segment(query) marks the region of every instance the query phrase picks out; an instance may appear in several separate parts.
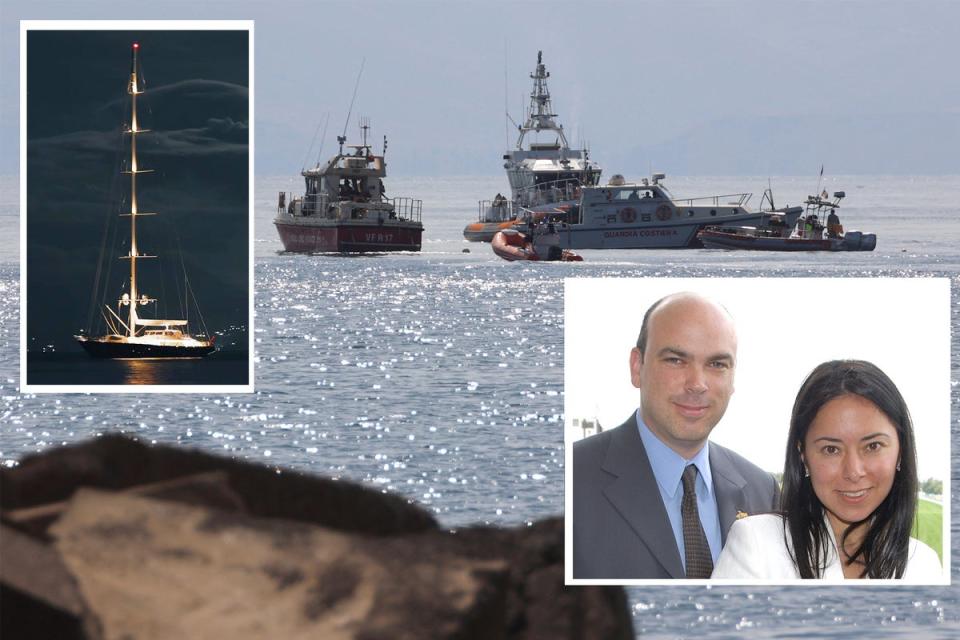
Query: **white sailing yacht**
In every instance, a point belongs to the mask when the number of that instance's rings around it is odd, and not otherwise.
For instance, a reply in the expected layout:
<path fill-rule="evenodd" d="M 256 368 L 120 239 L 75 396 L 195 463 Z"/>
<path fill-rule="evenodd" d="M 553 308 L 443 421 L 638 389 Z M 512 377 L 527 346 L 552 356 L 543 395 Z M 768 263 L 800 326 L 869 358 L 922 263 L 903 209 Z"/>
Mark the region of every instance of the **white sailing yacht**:
<path fill-rule="evenodd" d="M 140 253 L 137 241 L 137 218 L 155 214 L 138 211 L 137 188 L 137 175 L 153 171 L 140 168 L 137 159 L 137 136 L 149 130 L 139 128 L 137 116 L 137 96 L 143 93 L 142 86 L 139 80 L 138 61 L 139 43 L 133 43 L 131 55 L 131 70 L 127 90 L 131 100 L 131 125 L 126 131 L 130 140 L 130 166 L 127 172 L 130 176 L 130 213 L 120 214 L 130 218 L 130 249 L 128 255 L 122 256 L 121 260 L 129 260 L 130 270 L 128 290 L 116 302 L 116 311 L 109 305 L 104 305 L 101 314 L 110 332 L 100 336 L 77 335 L 73 336 L 91 356 L 99 358 L 126 359 L 171 358 L 200 358 L 216 350 L 213 337 L 193 337 L 188 330 L 188 319 L 154 319 L 141 317 L 137 309 L 158 301 L 138 289 L 137 264 L 139 260 L 157 257 Z"/>

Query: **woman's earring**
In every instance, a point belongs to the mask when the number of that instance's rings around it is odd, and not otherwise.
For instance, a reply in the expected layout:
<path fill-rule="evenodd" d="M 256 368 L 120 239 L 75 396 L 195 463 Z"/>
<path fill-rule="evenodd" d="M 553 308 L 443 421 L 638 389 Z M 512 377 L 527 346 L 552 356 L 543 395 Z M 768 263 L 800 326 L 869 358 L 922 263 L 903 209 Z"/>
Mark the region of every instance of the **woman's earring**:
<path fill-rule="evenodd" d="M 901 464 L 899 460 L 898 461 L 896 465 L 896 471 L 898 471 L 899 472 L 901 468 Z"/>
<path fill-rule="evenodd" d="M 808 467 L 804 466 L 805 470 L 805 474 L 804 477 L 809 479 L 810 475 Z M 899 465 L 898 468 L 899 470 Z"/>

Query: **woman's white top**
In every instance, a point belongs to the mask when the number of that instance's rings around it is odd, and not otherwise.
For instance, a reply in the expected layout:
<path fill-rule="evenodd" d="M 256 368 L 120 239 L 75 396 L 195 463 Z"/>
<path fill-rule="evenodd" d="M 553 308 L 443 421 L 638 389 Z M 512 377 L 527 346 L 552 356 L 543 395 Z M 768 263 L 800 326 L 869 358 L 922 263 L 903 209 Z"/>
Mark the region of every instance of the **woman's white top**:
<path fill-rule="evenodd" d="M 726 541 L 713 571 L 712 578 L 744 579 L 748 578 L 772 580 L 783 579 L 800 579 L 799 572 L 791 556 L 792 544 L 784 535 L 784 521 L 782 516 L 775 514 L 761 514 L 740 519 L 734 522 L 728 533 Z M 936 583 L 942 580 L 942 568 L 936 552 L 923 542 L 910 537 L 907 564 L 903 578 L 904 583 L 927 584 Z M 830 536 L 830 544 L 827 551 L 827 563 L 822 579 L 830 581 L 844 580 L 843 572 L 837 551 L 837 545 L 831 528 L 828 523 L 827 529 Z"/>

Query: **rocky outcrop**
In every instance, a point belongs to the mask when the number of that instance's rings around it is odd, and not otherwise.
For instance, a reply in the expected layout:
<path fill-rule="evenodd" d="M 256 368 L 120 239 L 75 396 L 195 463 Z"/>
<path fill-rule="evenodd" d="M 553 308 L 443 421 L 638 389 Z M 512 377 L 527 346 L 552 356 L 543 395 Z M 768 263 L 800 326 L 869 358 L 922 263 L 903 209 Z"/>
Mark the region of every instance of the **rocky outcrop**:
<path fill-rule="evenodd" d="M 401 497 L 369 490 L 357 484 L 324 478 L 212 455 L 183 447 L 159 446 L 149 447 L 126 437 L 110 435 L 78 445 L 56 449 L 44 454 L 25 458 L 17 468 L 0 470 L 0 503 L 6 511 L 67 500 L 77 488 L 82 486 L 115 490 L 167 482 L 172 479 L 216 471 L 226 475 L 230 490 L 241 496 L 245 511 L 256 517 L 277 518 L 313 523 L 344 531 L 383 535 L 434 529 L 438 525 L 429 513 Z M 173 498 L 182 501 L 203 501 L 205 497 L 190 489 Z"/>
<path fill-rule="evenodd" d="M 173 447 L 148 447 L 128 439 L 111 436 L 30 458 L 0 474 L 0 503 L 3 531 L 0 535 L 0 636 L 7 638 L 165 639 L 170 638 L 340 638 L 360 640 L 379 638 L 533 639 L 540 638 L 633 638 L 625 593 L 620 587 L 564 587 L 562 518 L 555 518 L 518 528 L 469 527 L 452 533 L 439 529 L 430 514 L 403 499 L 349 483 L 278 470 Z"/>

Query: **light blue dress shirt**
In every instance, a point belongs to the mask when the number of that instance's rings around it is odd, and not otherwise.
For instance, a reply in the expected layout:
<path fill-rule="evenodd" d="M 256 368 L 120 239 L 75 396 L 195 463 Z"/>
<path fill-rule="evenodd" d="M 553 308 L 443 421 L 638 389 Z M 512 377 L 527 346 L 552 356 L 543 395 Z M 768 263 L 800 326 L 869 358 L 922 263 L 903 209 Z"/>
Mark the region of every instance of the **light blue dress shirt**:
<path fill-rule="evenodd" d="M 721 550 L 722 540 L 716 498 L 714 494 L 709 459 L 709 441 L 691 460 L 687 460 L 667 446 L 646 426 L 638 408 L 636 415 L 639 433 L 653 471 L 664 506 L 665 506 L 680 556 L 685 569 L 685 548 L 682 530 L 681 504 L 683 496 L 682 475 L 687 465 L 695 464 L 699 472 L 696 483 L 697 503 L 700 520 L 715 564 Z"/>

